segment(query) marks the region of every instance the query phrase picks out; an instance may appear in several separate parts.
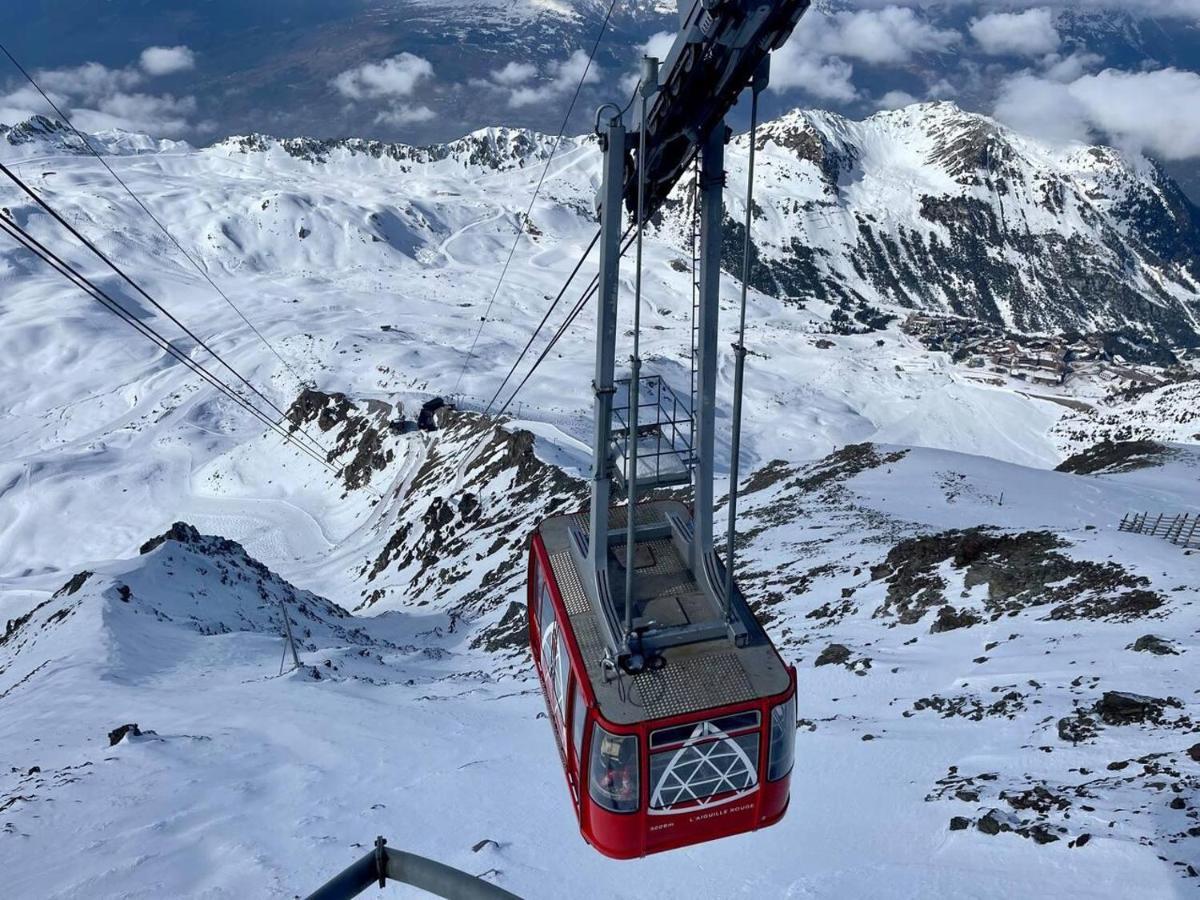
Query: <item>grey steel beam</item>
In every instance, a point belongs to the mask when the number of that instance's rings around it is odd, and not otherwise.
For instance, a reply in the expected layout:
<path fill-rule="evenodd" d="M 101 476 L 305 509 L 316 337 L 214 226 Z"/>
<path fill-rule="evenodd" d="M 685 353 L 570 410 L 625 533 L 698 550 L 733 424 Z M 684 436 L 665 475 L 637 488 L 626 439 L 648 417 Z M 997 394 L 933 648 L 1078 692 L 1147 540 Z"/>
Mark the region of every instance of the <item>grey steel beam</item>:
<path fill-rule="evenodd" d="M 357 896 L 372 886 L 384 887 L 387 879 L 414 886 L 436 896 L 452 900 L 521 900 L 518 896 L 478 877 L 430 859 L 388 847 L 381 836 L 376 841 L 375 849 L 365 855 L 308 896 L 307 900 L 344 900 Z"/>
<path fill-rule="evenodd" d="M 718 353 L 719 314 L 725 147 L 728 133 L 723 119 L 703 138 L 700 179 L 700 241 L 698 367 L 698 408 L 693 411 L 697 424 L 697 463 L 694 498 L 694 534 L 691 544 L 691 566 L 698 579 L 704 571 L 704 557 L 713 550 L 715 416 L 715 399 Z"/>
<path fill-rule="evenodd" d="M 587 571 L 581 572 L 590 596 L 602 605 L 612 602 L 608 586 L 609 546 L 609 512 L 612 488 L 610 463 L 620 259 L 621 254 L 622 192 L 624 183 L 626 133 L 618 108 L 610 106 L 601 109 L 612 111 L 601 132 L 604 154 L 601 192 L 599 202 L 601 225 L 599 286 L 597 308 L 595 372 L 593 377 L 594 419 L 592 454 L 592 479 Z M 613 651 L 619 651 L 620 640 L 606 627 Z M 612 621 L 606 616 L 600 616 L 606 624 Z"/>

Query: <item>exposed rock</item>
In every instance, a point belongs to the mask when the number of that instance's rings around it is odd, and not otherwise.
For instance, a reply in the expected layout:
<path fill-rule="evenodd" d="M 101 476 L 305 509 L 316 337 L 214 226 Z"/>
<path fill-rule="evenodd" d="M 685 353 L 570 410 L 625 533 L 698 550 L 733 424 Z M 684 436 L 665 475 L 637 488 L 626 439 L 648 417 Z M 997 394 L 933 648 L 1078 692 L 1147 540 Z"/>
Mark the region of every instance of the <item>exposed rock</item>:
<path fill-rule="evenodd" d="M 1098 444 L 1065 460 L 1056 467 L 1056 471 L 1085 475 L 1107 472 L 1126 472 L 1158 465 L 1164 461 L 1167 448 L 1158 442 L 1146 440 L 1118 441 L 1105 440 Z"/>
<path fill-rule="evenodd" d="M 987 610 L 995 617 L 1005 613 L 1048 604 L 1058 604 L 1049 616 L 1056 619 L 1087 618 L 1129 619 L 1145 615 L 1163 605 L 1162 596 L 1146 589 L 1149 579 L 1132 575 L 1116 563 L 1075 560 L 1058 551 L 1067 545 L 1055 535 L 1045 531 L 1004 534 L 977 528 L 905 539 L 892 548 L 883 564 L 873 567 L 871 578 L 888 580 L 887 600 L 875 614 L 896 614 L 903 625 L 918 622 L 929 609 L 945 604 L 948 585 L 939 570 L 946 561 L 963 572 L 963 589 L 987 586 Z"/>
<path fill-rule="evenodd" d="M 1094 711 L 1105 724 L 1116 726 L 1144 722 L 1157 723 L 1161 721 L 1164 711 L 1168 708 L 1182 708 L 1182 704 L 1178 699 L 1172 698 L 1163 699 L 1118 691 L 1107 691 L 1094 706 Z"/>
<path fill-rule="evenodd" d="M 931 633 L 938 633 L 970 627 L 980 623 L 981 619 L 976 615 L 968 610 L 958 611 L 952 606 L 947 605 L 939 608 L 937 617 L 930 629 Z"/>
<path fill-rule="evenodd" d="M 508 608 L 496 624 L 483 630 L 472 640 L 471 647 L 481 647 L 490 652 L 501 652 L 524 649 L 529 644 L 529 630 L 526 609 L 524 605 L 515 601 L 510 603 Z"/>
<path fill-rule="evenodd" d="M 1148 652 L 1157 655 L 1175 655 L 1179 653 L 1171 642 L 1153 635 L 1144 635 L 1126 648 L 1138 652 Z"/>
<path fill-rule="evenodd" d="M 1003 830 L 1009 830 L 1010 826 L 1006 823 L 1000 820 L 997 810 L 991 810 L 977 821 L 977 829 L 987 835 L 997 835 Z"/>
<path fill-rule="evenodd" d="M 955 816 L 950 819 L 949 830 L 954 831 L 964 830 L 968 828 L 971 823 L 969 819 L 961 816 Z"/>
<path fill-rule="evenodd" d="M 142 544 L 139 551 L 141 555 L 148 554 L 167 541 L 175 541 L 182 544 L 197 543 L 200 539 L 200 532 L 193 526 L 184 522 L 175 522 L 166 532 L 151 539 Z"/>
<path fill-rule="evenodd" d="M 73 595 L 83 586 L 94 573 L 90 571 L 84 570 L 74 575 L 57 591 L 52 596 L 55 598 Z M 10 619 L 8 630 L 12 630 L 14 626 Z"/>
<path fill-rule="evenodd" d="M 126 736 L 139 737 L 144 735 L 137 723 L 129 723 L 119 726 L 108 733 L 109 746 L 114 746 L 121 742 Z"/>
<path fill-rule="evenodd" d="M 814 664 L 816 666 L 821 666 L 833 664 L 845 664 L 849 662 L 851 655 L 851 650 L 842 644 L 832 643 L 825 648 L 818 656 Z"/>

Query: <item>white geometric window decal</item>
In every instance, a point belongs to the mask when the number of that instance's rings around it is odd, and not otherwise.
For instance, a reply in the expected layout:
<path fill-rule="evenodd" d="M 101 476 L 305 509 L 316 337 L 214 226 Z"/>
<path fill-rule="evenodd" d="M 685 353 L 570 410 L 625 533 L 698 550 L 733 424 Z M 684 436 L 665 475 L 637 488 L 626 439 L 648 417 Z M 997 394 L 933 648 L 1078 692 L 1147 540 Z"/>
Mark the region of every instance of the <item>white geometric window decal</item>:
<path fill-rule="evenodd" d="M 698 723 L 685 744 L 680 748 L 655 754 L 651 761 L 652 777 L 656 774 L 650 802 L 651 814 L 673 814 L 730 802 L 753 792 L 757 786 L 758 733 L 730 737 L 709 721 Z M 660 775 L 653 771 L 662 767 L 662 758 L 670 756 Z M 688 805 L 682 810 L 667 809 L 682 803 Z M 712 798 L 734 792 L 717 800 Z"/>

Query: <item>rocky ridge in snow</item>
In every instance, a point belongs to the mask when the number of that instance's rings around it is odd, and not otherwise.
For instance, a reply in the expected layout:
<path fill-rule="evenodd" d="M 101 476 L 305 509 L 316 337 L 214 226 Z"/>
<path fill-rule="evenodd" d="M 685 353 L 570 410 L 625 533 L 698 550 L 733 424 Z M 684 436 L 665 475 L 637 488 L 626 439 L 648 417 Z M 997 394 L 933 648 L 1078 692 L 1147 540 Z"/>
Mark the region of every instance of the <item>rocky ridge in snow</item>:
<path fill-rule="evenodd" d="M 863 321 L 863 310 L 875 308 L 954 313 L 989 321 L 1024 332 L 1120 332 L 1148 345 L 1195 346 L 1200 338 L 1200 213 L 1163 171 L 1147 159 L 1124 156 L 1108 148 L 1077 145 L 1057 148 L 1023 137 L 989 119 L 943 102 L 880 113 L 858 123 L 829 113 L 796 111 L 764 125 L 760 131 L 754 236 L 756 250 L 754 286 L 766 293 L 800 302 L 824 301 Z M 546 136 L 514 129 L 485 129 L 450 143 L 425 147 L 365 141 L 275 140 L 257 135 L 224 141 L 212 149 L 267 154 L 274 148 L 312 163 L 363 156 L 399 161 L 402 171 L 443 161 L 476 171 L 535 165 L 545 159 L 554 141 Z M 725 266 L 735 274 L 740 268 L 742 204 L 738 183 L 745 175 L 746 138 L 742 135 L 731 146 Z M 660 237 L 684 250 L 692 189 L 686 178 L 677 190 Z M 567 140 L 560 152 L 596 146 L 591 138 Z M 590 191 L 571 199 L 574 209 L 589 214 Z"/>

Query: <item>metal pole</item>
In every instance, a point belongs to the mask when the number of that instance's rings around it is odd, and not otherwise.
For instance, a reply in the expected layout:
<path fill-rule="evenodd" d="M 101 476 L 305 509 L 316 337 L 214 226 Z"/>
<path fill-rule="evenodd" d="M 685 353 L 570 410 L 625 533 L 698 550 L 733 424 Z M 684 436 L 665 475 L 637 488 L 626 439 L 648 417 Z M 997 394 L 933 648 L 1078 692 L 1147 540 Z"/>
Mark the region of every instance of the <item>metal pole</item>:
<path fill-rule="evenodd" d="M 628 399 L 630 410 L 626 451 L 627 516 L 624 609 L 624 641 L 628 649 L 633 628 L 636 534 L 636 509 L 638 485 L 638 443 L 640 388 L 640 328 L 643 252 L 645 167 L 647 113 L 650 100 L 657 91 L 659 59 L 647 56 L 642 59 L 642 69 L 637 180 L 636 245 L 633 350 L 631 357 L 631 375 Z"/>
<path fill-rule="evenodd" d="M 595 373 L 593 382 L 594 402 L 594 428 L 590 536 L 588 546 L 589 576 L 597 588 L 608 581 L 610 478 L 610 447 L 613 404 L 621 229 L 626 135 L 619 110 L 614 106 L 608 106 L 612 113 L 601 136 L 604 147 L 603 178 L 600 201 L 601 232 Z M 592 591 L 598 597 L 607 596 L 607 589 Z"/>
<path fill-rule="evenodd" d="M 692 570 L 699 580 L 705 570 L 705 559 L 713 550 L 715 412 L 720 284 L 720 260 L 722 239 L 723 191 L 725 182 L 724 157 L 727 129 L 722 119 L 703 139 L 700 180 L 701 203 L 700 226 L 700 299 L 697 347 L 698 404 L 695 413 L 697 420 L 697 465 L 694 492 L 694 524 Z M 713 585 L 714 592 L 720 589 L 718 585 Z"/>
<path fill-rule="evenodd" d="M 281 597 L 279 603 L 285 631 L 286 638 L 291 651 L 295 670 L 301 667 L 293 635 L 287 610 Z"/>
<path fill-rule="evenodd" d="M 735 366 L 728 517 L 725 562 L 726 573 L 724 597 L 726 621 L 731 621 L 733 606 L 735 551 L 735 532 L 737 512 L 744 371 L 746 352 L 744 342 L 745 338 L 748 286 L 751 275 L 751 230 L 753 218 L 753 186 L 759 94 L 766 88 L 769 75 L 769 57 L 766 57 L 754 77 L 752 87 L 751 118 L 745 216 L 745 228 L 742 267 L 738 340 L 733 346 L 735 354 Z"/>
<path fill-rule="evenodd" d="M 384 887 L 387 879 L 411 885 L 447 900 L 521 900 L 518 896 L 468 873 L 417 855 L 387 847 L 383 838 L 378 838 L 375 848 L 308 896 L 306 900 L 345 900 L 356 896 L 373 886 Z"/>

